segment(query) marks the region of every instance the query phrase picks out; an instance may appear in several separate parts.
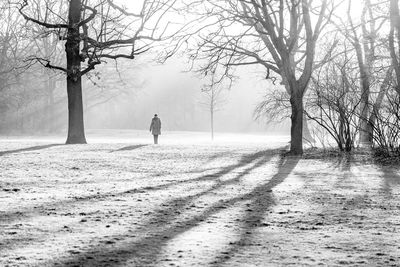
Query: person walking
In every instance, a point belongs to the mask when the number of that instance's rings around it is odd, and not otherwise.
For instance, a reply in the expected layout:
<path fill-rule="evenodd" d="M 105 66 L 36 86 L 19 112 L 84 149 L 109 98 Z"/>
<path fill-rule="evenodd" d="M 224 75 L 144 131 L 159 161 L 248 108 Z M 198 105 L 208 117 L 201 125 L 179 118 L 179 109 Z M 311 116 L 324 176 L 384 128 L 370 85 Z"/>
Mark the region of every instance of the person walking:
<path fill-rule="evenodd" d="M 161 120 L 159 119 L 157 114 L 156 113 L 152 119 L 150 127 L 150 131 L 152 134 L 154 138 L 154 144 L 158 144 L 158 137 L 161 133 Z"/>

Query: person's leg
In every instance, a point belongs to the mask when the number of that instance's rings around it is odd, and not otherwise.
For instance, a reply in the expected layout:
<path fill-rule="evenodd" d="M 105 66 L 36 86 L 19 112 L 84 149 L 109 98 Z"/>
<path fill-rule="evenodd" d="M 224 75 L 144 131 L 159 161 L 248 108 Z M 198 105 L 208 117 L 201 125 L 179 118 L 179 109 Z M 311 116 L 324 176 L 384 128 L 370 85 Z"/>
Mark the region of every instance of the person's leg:
<path fill-rule="evenodd" d="M 155 144 L 158 144 L 158 135 L 155 135 L 154 138 Z"/>

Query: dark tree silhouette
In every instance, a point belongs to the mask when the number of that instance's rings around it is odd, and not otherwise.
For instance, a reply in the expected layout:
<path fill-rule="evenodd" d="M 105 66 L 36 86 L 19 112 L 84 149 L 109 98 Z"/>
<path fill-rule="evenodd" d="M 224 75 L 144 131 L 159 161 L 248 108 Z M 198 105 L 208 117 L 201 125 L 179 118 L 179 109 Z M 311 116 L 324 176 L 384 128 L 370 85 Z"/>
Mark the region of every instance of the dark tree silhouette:
<path fill-rule="evenodd" d="M 93 70 L 98 65 L 109 59 L 115 60 L 120 58 L 131 59 L 149 50 L 153 42 L 164 40 L 173 33 L 168 33 L 169 23 L 164 19 L 177 0 L 144 0 L 137 13 L 129 12 L 126 7 L 117 5 L 113 0 L 77 0 L 61 1 L 47 0 L 39 7 L 44 9 L 53 8 L 47 17 L 41 19 L 34 6 L 41 4 L 36 1 L 23 0 L 19 8 L 21 15 L 28 21 L 39 25 L 47 29 L 48 34 L 55 34 L 65 45 L 66 66 L 55 65 L 51 58 L 34 57 L 30 58 L 49 68 L 65 72 L 67 79 L 68 111 L 69 115 L 67 144 L 86 143 L 84 128 L 82 94 L 82 76 Z M 57 14 L 55 10 L 61 10 Z"/>
<path fill-rule="evenodd" d="M 353 46 L 356 57 L 359 75 L 360 91 L 359 138 L 359 142 L 361 146 L 371 147 L 373 142 L 373 136 L 374 120 L 372 111 L 376 111 L 380 104 L 374 105 L 372 97 L 374 82 L 376 82 L 378 70 L 384 62 L 387 53 L 385 50 L 384 55 L 379 53 L 383 45 L 381 41 L 383 38 L 379 34 L 386 24 L 386 18 L 384 14 L 380 14 L 379 8 L 387 4 L 380 1 L 374 2 L 370 0 L 366 0 L 362 2 L 362 7 L 360 21 L 356 22 L 353 17 L 354 10 L 359 7 L 353 5 L 352 1 L 347 1 L 347 20 L 341 20 L 344 29 L 338 29 L 349 42 Z"/>
<path fill-rule="evenodd" d="M 267 79 L 280 79 L 290 97 L 291 111 L 291 142 L 290 153 L 295 154 L 303 154 L 303 97 L 308 85 L 314 67 L 317 41 L 323 28 L 328 22 L 331 14 L 328 10 L 328 1 L 324 0 L 317 3 L 306 0 L 293 1 L 259 0 L 231 0 L 227 1 L 205 0 L 199 2 L 207 7 L 203 16 L 215 17 L 214 30 L 201 38 L 200 47 L 191 57 L 208 61 L 201 70 L 205 72 L 217 69 L 216 64 L 226 69 L 224 73 L 225 77 L 229 77 L 231 68 L 235 66 L 261 65 L 265 67 Z M 243 31 L 238 32 L 238 24 Z"/>

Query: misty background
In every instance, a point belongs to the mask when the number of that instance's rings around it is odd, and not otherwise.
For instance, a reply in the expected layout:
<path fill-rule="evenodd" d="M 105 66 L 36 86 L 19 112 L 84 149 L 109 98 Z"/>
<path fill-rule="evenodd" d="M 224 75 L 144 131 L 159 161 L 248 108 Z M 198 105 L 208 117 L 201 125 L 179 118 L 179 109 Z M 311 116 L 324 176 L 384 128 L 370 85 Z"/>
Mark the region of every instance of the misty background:
<path fill-rule="evenodd" d="M 135 61 L 121 60 L 115 62 L 111 61 L 96 68 L 95 72 L 84 77 L 84 88 L 83 93 L 85 125 L 87 129 L 125 129 L 148 130 L 152 116 L 157 112 L 162 121 L 162 129 L 169 131 L 210 131 L 210 114 L 205 95 L 202 89 L 205 83 L 199 75 L 189 70 L 189 65 L 183 60 L 172 58 L 164 64 L 157 64 L 150 57 L 139 56 Z M 61 73 L 35 65 L 18 78 L 18 93 L 4 110 L 1 130 L 3 134 L 19 134 L 50 133 L 64 134 L 67 130 L 68 121 L 66 85 L 64 77 Z M 218 110 L 214 116 L 214 128 L 216 132 L 252 132 L 287 133 L 289 126 L 288 122 L 278 123 L 268 123 L 265 119 L 255 120 L 254 109 L 267 90 L 276 85 L 262 78 L 261 70 L 256 67 L 239 69 L 231 88 L 224 88 L 221 95 L 222 104 L 218 106 Z M 54 82 L 54 88 L 50 93 L 46 90 L 49 80 Z"/>
<path fill-rule="evenodd" d="M 152 117 L 156 112 L 162 120 L 164 130 L 183 131 L 210 131 L 210 115 L 206 105 L 206 101 L 202 87 L 204 83 L 198 75 L 183 70 L 188 68 L 184 62 L 177 59 L 173 59 L 164 65 L 152 64 L 143 59 L 144 64 L 140 62 L 130 62 L 132 68 L 120 72 L 121 94 L 117 95 L 108 101 L 94 106 L 87 111 L 85 116 L 88 128 L 129 129 L 148 129 Z M 264 94 L 269 82 L 262 80 L 254 74 L 245 79 L 239 77 L 231 88 L 226 88 L 222 94 L 223 102 L 215 116 L 215 130 L 222 132 L 240 132 L 283 131 L 282 126 L 268 127 L 265 121 L 258 121 L 254 119 L 253 112 L 255 107 Z M 98 80 L 99 86 L 107 87 L 107 76 L 118 76 L 118 71 L 109 70 Z"/>

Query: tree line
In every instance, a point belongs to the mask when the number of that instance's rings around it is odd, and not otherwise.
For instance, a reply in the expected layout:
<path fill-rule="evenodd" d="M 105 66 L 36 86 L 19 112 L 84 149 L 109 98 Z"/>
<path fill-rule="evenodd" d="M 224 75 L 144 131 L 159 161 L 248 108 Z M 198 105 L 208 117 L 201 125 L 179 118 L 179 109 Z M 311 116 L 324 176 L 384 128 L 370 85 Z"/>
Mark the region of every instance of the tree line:
<path fill-rule="evenodd" d="M 9 109 L 10 97 L 16 98 L 23 88 L 16 89 L 22 78 L 37 81 L 37 76 L 49 75 L 37 65 L 56 70 L 48 77 L 46 87 L 49 102 L 54 101 L 54 89 L 59 81 L 67 87 L 68 115 L 68 132 L 67 143 L 85 143 L 82 95 L 82 76 L 92 74 L 98 65 L 111 60 L 134 60 L 142 54 L 157 52 L 157 59 L 164 61 L 178 53 L 186 55 L 194 70 L 210 82 L 204 87 L 213 102 L 220 87 L 235 81 L 237 69 L 252 65 L 259 66 L 264 78 L 270 81 L 265 96 L 255 110 L 256 116 L 277 119 L 290 118 L 290 154 L 303 154 L 304 130 L 309 128 L 313 141 L 333 140 L 341 151 L 351 151 L 355 146 L 370 147 L 379 147 L 390 153 L 399 152 L 400 61 L 400 20 L 398 0 L 365 0 L 361 1 L 307 0 L 141 0 L 132 8 L 121 5 L 121 1 L 105 0 L 20 0 L 3 3 L 0 29 L 0 110 Z M 210 108 L 212 115 L 215 107 Z"/>

